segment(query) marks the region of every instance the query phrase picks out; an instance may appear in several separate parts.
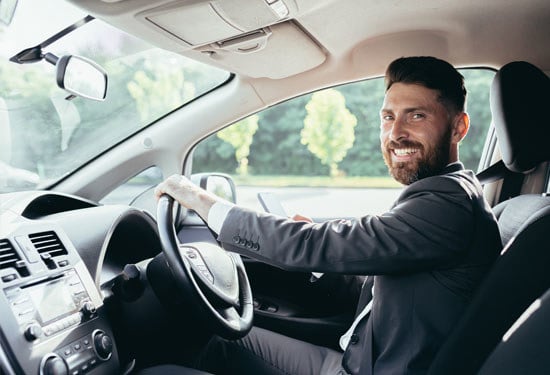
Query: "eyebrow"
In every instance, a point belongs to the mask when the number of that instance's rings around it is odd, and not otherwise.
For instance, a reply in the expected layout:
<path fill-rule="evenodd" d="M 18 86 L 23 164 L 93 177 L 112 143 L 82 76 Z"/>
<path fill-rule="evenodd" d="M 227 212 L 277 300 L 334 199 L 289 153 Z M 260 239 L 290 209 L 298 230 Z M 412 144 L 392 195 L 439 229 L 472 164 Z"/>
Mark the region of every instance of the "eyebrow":
<path fill-rule="evenodd" d="M 404 111 L 405 113 L 409 113 L 417 111 L 426 112 L 434 112 L 429 107 L 417 106 L 415 107 L 405 108 Z M 394 113 L 393 109 L 383 108 L 380 111 L 380 113 Z"/>

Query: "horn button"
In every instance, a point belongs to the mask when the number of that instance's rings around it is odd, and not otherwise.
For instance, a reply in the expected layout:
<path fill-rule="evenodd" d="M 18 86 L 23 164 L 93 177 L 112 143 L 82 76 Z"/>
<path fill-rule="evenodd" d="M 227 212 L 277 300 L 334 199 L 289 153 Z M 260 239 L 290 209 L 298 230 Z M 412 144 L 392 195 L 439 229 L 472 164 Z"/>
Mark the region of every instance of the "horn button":
<path fill-rule="evenodd" d="M 203 285 L 210 289 L 223 301 L 233 306 L 239 305 L 239 291 L 238 278 L 236 266 L 234 261 L 230 254 L 216 246 L 205 242 L 196 243 L 181 245 L 180 250 L 181 255 L 185 257 L 189 263 L 191 268 L 201 281 Z"/>

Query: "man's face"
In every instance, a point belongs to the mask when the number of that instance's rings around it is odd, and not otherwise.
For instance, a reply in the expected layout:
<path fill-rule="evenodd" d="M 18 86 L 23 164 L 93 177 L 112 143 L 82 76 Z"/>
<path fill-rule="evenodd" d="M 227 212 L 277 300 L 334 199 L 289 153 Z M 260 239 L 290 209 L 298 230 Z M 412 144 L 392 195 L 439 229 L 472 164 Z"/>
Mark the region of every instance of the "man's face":
<path fill-rule="evenodd" d="M 452 119 L 445 107 L 438 99 L 438 92 L 420 85 L 415 84 L 395 83 L 386 93 L 384 102 L 380 112 L 381 120 L 381 146 L 385 162 L 392 176 L 400 183 L 408 185 L 422 178 L 438 174 L 447 164 L 456 160 L 456 153 L 451 152 L 452 132 Z"/>

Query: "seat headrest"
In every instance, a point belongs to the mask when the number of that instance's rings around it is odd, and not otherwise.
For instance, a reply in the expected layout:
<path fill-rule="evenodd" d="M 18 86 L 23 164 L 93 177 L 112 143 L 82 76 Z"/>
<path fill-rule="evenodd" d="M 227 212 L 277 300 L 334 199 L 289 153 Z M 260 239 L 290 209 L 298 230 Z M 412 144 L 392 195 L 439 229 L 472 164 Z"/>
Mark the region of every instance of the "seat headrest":
<path fill-rule="evenodd" d="M 550 78 L 543 72 L 532 64 L 522 61 L 505 64 L 495 76 L 491 88 L 491 110 L 503 161 L 507 168 L 512 171 L 524 173 L 536 167 L 539 163 L 550 159 L 550 119 L 547 110 L 550 106 Z"/>

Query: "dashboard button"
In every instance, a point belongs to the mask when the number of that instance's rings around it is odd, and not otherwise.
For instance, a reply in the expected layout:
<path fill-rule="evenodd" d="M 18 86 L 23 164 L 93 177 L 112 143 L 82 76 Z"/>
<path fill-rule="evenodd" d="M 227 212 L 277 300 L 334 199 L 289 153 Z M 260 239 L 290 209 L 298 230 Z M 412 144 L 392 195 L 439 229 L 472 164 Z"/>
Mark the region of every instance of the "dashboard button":
<path fill-rule="evenodd" d="M 9 282 L 15 280 L 17 277 L 15 273 L 7 275 L 6 275 L 1 278 L 3 282 Z"/>

